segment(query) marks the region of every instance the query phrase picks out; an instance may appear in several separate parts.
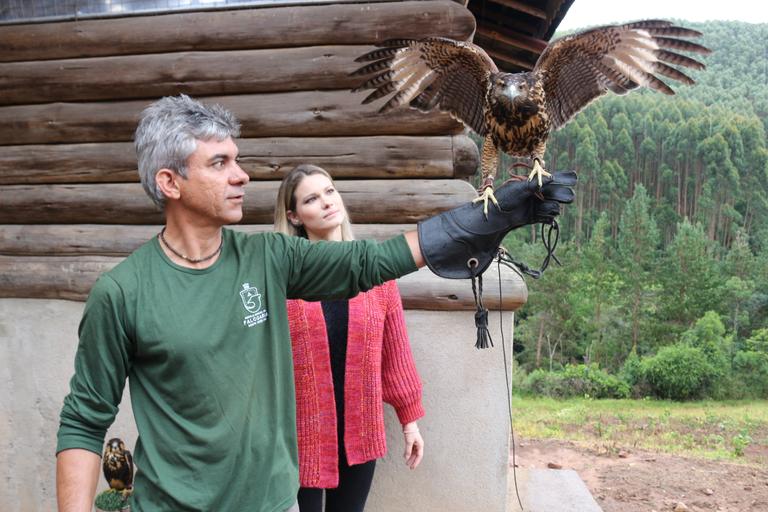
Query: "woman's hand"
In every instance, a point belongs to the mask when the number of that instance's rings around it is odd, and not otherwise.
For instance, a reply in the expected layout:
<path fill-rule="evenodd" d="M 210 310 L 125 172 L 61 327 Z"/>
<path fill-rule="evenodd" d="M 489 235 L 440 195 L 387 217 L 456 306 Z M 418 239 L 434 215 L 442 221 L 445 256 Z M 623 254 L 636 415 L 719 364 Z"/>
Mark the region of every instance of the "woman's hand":
<path fill-rule="evenodd" d="M 412 470 L 416 468 L 422 460 L 424 452 L 424 442 L 419 431 L 418 426 L 416 422 L 411 422 L 403 426 L 403 432 L 405 443 L 405 449 L 404 456 L 406 464 Z"/>

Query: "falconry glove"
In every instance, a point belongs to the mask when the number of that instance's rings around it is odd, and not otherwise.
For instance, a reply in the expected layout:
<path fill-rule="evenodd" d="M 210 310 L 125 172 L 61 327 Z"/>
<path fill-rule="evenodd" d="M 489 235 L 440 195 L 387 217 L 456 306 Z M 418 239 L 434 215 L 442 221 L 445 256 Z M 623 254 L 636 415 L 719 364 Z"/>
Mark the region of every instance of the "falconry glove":
<path fill-rule="evenodd" d="M 486 220 L 481 203 L 477 203 L 461 206 L 422 221 L 418 225 L 418 235 L 420 248 L 427 265 L 433 273 L 445 278 L 459 279 L 476 277 L 484 272 L 492 262 L 505 235 L 512 230 L 527 225 L 539 223 L 551 224 L 560 212 L 560 204 L 572 203 L 574 196 L 573 187 L 578 179 L 575 171 L 562 171 L 545 180 L 540 190 L 536 181 L 521 180 L 507 183 L 495 191 L 499 207 L 490 207 Z"/>

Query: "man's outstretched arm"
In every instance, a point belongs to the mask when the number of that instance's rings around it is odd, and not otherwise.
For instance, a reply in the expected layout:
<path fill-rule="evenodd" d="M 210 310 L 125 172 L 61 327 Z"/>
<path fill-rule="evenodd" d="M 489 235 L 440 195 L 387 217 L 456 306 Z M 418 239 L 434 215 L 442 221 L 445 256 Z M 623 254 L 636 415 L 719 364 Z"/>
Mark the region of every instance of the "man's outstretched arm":
<path fill-rule="evenodd" d="M 100 467 L 100 456 L 90 451 L 83 449 L 67 449 L 58 453 L 57 458 L 56 484 L 58 512 L 91 512 L 93 505 Z"/>
<path fill-rule="evenodd" d="M 420 246 L 419 247 L 418 233 L 416 230 L 405 232 L 405 237 L 412 254 L 412 256 L 417 267 L 422 268 L 426 263 L 422 254 Z"/>

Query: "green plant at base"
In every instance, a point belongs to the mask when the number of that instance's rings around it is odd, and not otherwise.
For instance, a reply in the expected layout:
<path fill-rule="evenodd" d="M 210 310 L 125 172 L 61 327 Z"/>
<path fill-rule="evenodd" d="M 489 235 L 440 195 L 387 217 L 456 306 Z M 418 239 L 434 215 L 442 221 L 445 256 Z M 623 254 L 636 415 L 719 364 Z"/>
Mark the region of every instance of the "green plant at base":
<path fill-rule="evenodd" d="M 97 495 L 94 504 L 98 509 L 109 512 L 122 510 L 128 507 L 127 495 L 126 497 L 123 492 L 112 489 L 108 489 Z"/>
<path fill-rule="evenodd" d="M 749 446 L 752 442 L 752 438 L 746 433 L 743 432 L 738 434 L 732 438 L 733 452 L 737 457 L 743 456 L 745 448 Z"/>

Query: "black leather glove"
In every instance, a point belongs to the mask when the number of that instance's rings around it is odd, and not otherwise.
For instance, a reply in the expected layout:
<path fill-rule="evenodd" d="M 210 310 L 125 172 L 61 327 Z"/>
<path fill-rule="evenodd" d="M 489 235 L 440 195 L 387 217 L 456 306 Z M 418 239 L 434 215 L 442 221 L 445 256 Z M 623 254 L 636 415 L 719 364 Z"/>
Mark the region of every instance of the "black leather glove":
<path fill-rule="evenodd" d="M 481 274 L 491 263 L 504 237 L 508 232 L 521 226 L 538 223 L 551 224 L 560 211 L 560 203 L 571 203 L 574 198 L 573 186 L 577 180 L 575 171 L 554 172 L 553 177 L 545 179 L 540 191 L 537 183 L 526 180 L 509 182 L 494 191 L 499 207 L 490 205 L 487 220 L 483 213 L 483 203 L 470 203 L 419 222 L 418 231 L 420 248 L 427 265 L 433 273 L 446 278 L 469 278 Z"/>

